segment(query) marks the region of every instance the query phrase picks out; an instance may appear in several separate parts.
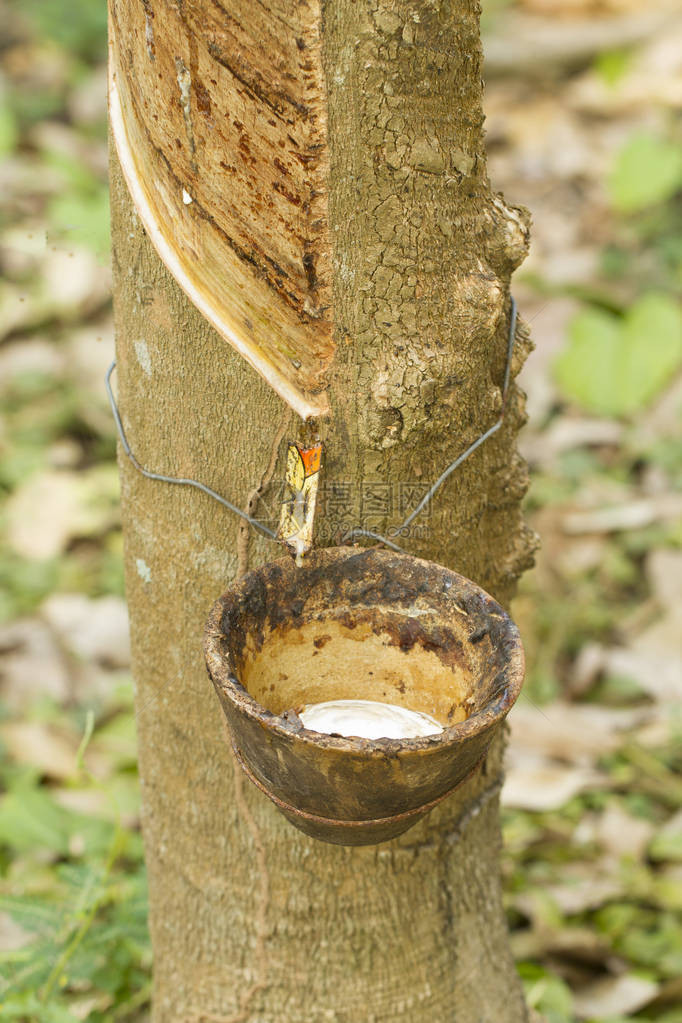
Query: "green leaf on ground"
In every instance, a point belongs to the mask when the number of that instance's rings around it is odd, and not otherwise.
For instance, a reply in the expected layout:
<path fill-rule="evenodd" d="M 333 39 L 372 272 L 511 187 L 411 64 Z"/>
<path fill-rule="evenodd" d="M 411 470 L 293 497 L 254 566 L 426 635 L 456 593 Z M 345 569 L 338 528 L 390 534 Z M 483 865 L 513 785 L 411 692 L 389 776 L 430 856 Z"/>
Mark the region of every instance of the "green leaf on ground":
<path fill-rule="evenodd" d="M 651 292 L 641 297 L 622 319 L 595 307 L 580 311 L 570 324 L 568 344 L 554 366 L 558 384 L 564 394 L 588 410 L 606 416 L 627 416 L 647 405 L 670 379 L 682 361 L 682 314 L 678 303 L 667 295 Z"/>
<path fill-rule="evenodd" d="M 36 995 L 32 993 L 21 992 L 23 993 L 12 993 L 0 1003 L 0 1008 L 3 1020 L 21 1023 L 29 1019 L 33 1020 L 37 1023 L 78 1023 L 80 1018 L 61 1006 L 41 1004 Z"/>
<path fill-rule="evenodd" d="M 608 86 L 615 87 L 621 80 L 630 68 L 632 61 L 631 53 L 628 50 L 619 49 L 615 50 L 609 50 L 597 55 L 594 66 L 597 72 Z"/>
<path fill-rule="evenodd" d="M 624 213 L 633 213 L 669 199 L 682 187 L 682 146 L 674 142 L 659 138 L 642 132 L 632 137 L 620 152 L 608 181 L 610 195 L 614 208 Z"/>
<path fill-rule="evenodd" d="M 18 141 L 18 130 L 15 116 L 13 111 L 0 95 L 0 156 L 5 156 L 13 152 Z"/>
<path fill-rule="evenodd" d="M 653 838 L 649 850 L 649 855 L 653 860 L 662 861 L 682 861 L 682 811 L 674 816 Z"/>
<path fill-rule="evenodd" d="M 112 826 L 107 822 L 81 814 L 73 813 L 58 806 L 45 789 L 22 785 L 15 790 L 5 794 L 0 803 L 0 843 L 19 853 L 50 854 L 57 857 L 68 855 L 101 855 L 111 843 Z"/>
<path fill-rule="evenodd" d="M 519 972 L 524 984 L 526 1000 L 529 1006 L 539 1012 L 548 1023 L 572 1023 L 574 1018 L 573 1011 L 573 1000 L 571 992 L 567 985 L 558 977 L 537 964 L 527 962 L 518 964 Z"/>
<path fill-rule="evenodd" d="M 103 57 L 106 52 L 107 5 L 89 0 L 66 0 L 58 5 L 51 0 L 15 0 L 16 6 L 21 6 L 22 13 L 31 19 L 40 35 L 55 42 L 70 53 L 78 55 L 89 62 Z"/>
<path fill-rule="evenodd" d="M 52 236 L 57 239 L 74 244 L 85 244 L 100 257 L 108 257 L 110 241 L 110 231 L 109 196 L 108 189 L 103 185 L 94 194 L 72 194 L 68 193 L 55 197 L 49 205 L 49 214 Z"/>

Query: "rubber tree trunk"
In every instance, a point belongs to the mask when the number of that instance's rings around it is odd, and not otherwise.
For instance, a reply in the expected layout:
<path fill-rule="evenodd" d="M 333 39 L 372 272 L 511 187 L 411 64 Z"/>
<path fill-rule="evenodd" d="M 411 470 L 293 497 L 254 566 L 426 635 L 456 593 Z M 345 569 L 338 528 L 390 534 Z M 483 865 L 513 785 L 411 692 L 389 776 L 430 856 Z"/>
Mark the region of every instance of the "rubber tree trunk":
<path fill-rule="evenodd" d="M 412 831 L 383 846 L 350 849 L 317 843 L 298 832 L 235 770 L 219 707 L 202 662 L 201 636 L 209 606 L 240 570 L 281 554 L 276 547 L 243 531 L 231 513 L 198 491 L 145 479 L 120 455 L 128 596 L 131 618 L 154 969 L 154 1022 L 219 1020 L 223 1023 L 446 1023 L 516 1023 L 528 1019 L 508 944 L 499 880 L 499 796 L 502 750 L 497 746 L 476 775 Z M 325 492 L 318 515 L 318 543 L 336 542 L 345 529 L 360 522 L 381 531 L 398 522 L 449 462 L 495 420 L 500 407 L 509 314 L 509 278 L 527 249 L 527 218 L 489 189 L 483 146 L 478 6 L 466 0 L 326 0 L 317 20 L 328 129 L 327 205 L 331 308 L 336 353 L 329 378 L 330 416 L 313 425 L 326 441 Z M 119 402 L 128 438 L 140 462 L 158 472 L 197 479 L 264 516 L 282 476 L 282 437 L 303 437 L 309 429 L 208 325 L 169 276 L 140 227 L 114 156 L 111 167 Z M 513 445 L 524 415 L 522 394 L 514 386 L 503 428 L 451 477 L 403 546 L 411 552 L 454 567 L 505 603 L 532 555 L 533 540 L 519 516 L 527 475 Z M 258 8 L 294 16 L 300 4 L 258 0 Z M 212 0 L 188 0 L 172 10 L 225 10 Z M 527 331 L 518 327 L 514 376 L 528 351 Z M 177 104 L 177 82 L 160 83 L 164 101 Z"/>

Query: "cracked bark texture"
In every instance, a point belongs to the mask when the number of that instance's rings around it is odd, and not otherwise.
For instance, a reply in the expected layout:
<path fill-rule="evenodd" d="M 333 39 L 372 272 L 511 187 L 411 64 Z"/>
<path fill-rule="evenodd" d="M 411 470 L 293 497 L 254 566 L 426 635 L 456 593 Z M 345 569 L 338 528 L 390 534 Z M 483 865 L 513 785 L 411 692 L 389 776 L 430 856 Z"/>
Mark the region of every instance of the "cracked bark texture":
<path fill-rule="evenodd" d="M 507 940 L 499 877 L 499 789 L 503 751 L 498 743 L 477 775 L 406 835 L 378 847 L 346 849 L 317 843 L 294 830 L 265 798 L 235 772 L 219 708 L 202 663 L 201 640 L 207 609 L 238 571 L 238 521 L 204 494 L 144 479 L 121 457 L 127 581 L 136 683 L 144 830 L 150 886 L 150 923 L 155 956 L 154 1021 L 245 1023 L 522 1023 L 527 1017 Z M 291 436 L 319 433 L 326 442 L 325 493 L 344 497 L 320 502 L 317 543 L 336 542 L 348 527 L 363 522 L 382 532 L 403 520 L 405 493 L 415 501 L 447 464 L 496 419 L 500 406 L 509 315 L 509 279 L 527 250 L 527 215 L 492 192 L 485 171 L 478 6 L 465 0 L 325 0 L 324 4 L 260 0 L 254 6 L 284 34 L 304 9 L 309 33 L 316 27 L 327 124 L 326 223 L 315 227 L 329 251 L 328 286 L 336 354 L 326 375 L 331 416 L 305 426 L 291 417 Z M 265 482 L 286 406 L 194 310 L 160 262 L 139 224 L 114 157 L 111 166 L 119 402 L 129 440 L 141 463 L 161 473 L 198 478 L 236 502 L 266 512 L 283 474 L 283 450 L 272 482 Z M 513 445 L 523 418 L 523 394 L 513 385 L 504 426 L 446 482 L 404 548 L 462 571 L 507 604 L 519 574 L 530 563 L 534 541 L 519 516 L 527 475 Z M 227 0 L 146 0 L 140 7 L 147 60 L 158 63 L 166 5 L 208 31 L 231 8 Z M 184 157 L 201 169 L 207 100 L 190 89 L 188 112 L 177 85 L 184 74 L 174 66 L 160 88 L 181 121 L 189 113 L 193 129 Z M 280 555 L 278 549 L 251 535 L 250 564 Z M 530 345 L 526 328 L 519 324 L 513 370 L 516 376 Z M 380 492 L 384 500 L 368 522 L 369 497 Z"/>

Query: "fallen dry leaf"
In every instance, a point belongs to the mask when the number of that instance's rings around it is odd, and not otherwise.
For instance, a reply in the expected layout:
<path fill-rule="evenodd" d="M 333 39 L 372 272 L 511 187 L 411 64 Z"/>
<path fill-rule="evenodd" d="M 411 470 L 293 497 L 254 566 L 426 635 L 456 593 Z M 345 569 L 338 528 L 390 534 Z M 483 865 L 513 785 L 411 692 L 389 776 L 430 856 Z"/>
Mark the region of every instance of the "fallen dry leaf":
<path fill-rule="evenodd" d="M 674 22 L 674 16 L 662 6 L 657 10 L 627 12 L 617 16 L 583 17 L 560 21 L 558 30 L 556 17 L 551 15 L 543 16 L 513 9 L 496 18 L 494 32 L 486 34 L 484 41 L 486 74 L 507 74 L 569 67 L 589 61 L 598 53 L 632 46 L 665 30 L 666 26 Z"/>
<path fill-rule="evenodd" d="M 87 390 L 90 402 L 99 395 L 101 402 L 108 404 L 103 384 L 105 374 L 115 356 L 114 345 L 114 327 L 111 318 L 107 319 L 69 333 L 66 343 L 66 348 L 69 358 L 69 372 L 71 377 Z"/>
<path fill-rule="evenodd" d="M 11 952 L 20 949 L 31 942 L 34 936 L 16 923 L 10 915 L 0 911 L 0 952 Z"/>
<path fill-rule="evenodd" d="M 7 503 L 7 530 L 9 542 L 16 551 L 26 557 L 37 559 L 45 559 L 57 556 L 63 549 L 73 530 L 78 511 L 77 489 L 79 478 L 78 473 L 63 471 L 48 471 L 35 475 L 27 480 L 16 490 Z"/>
<path fill-rule="evenodd" d="M 41 609 L 41 613 L 67 648 L 83 661 L 91 661 L 112 669 L 128 668 L 130 661 L 130 645 L 127 606 L 123 598 L 108 596 L 92 599 L 80 594 L 70 593 L 66 594 L 54 594 L 45 601 Z"/>
<path fill-rule="evenodd" d="M 77 768 L 76 757 L 79 741 L 77 736 L 67 736 L 44 722 L 6 722 L 0 725 L 0 739 L 14 762 L 35 767 L 42 775 L 59 780 L 67 780 L 74 776 Z"/>
<path fill-rule="evenodd" d="M 658 34 L 650 43 L 630 55 L 629 66 L 625 68 L 616 88 L 598 70 L 591 69 L 576 79 L 566 90 L 565 101 L 574 109 L 597 114 L 601 118 L 621 114 L 632 115 L 639 108 L 651 109 L 654 104 L 664 107 L 678 107 L 682 105 L 682 17 L 667 25 L 665 33 Z"/>
<path fill-rule="evenodd" d="M 36 619 L 22 619 L 0 627 L 0 692 L 3 703 L 13 708 L 22 708 L 44 696 L 61 704 L 65 702 L 72 696 L 71 679 L 54 636 L 44 623 Z"/>
<path fill-rule="evenodd" d="M 621 1016 L 638 1011 L 654 999 L 658 992 L 660 985 L 632 974 L 624 974 L 617 977 L 610 977 L 600 980 L 577 991 L 574 996 L 574 1006 L 576 1014 L 582 1019 L 601 1018 Z"/>
<path fill-rule="evenodd" d="M 615 648 L 607 652 L 605 659 L 605 667 L 612 675 L 631 678 L 653 699 L 662 703 L 678 703 L 682 694 L 682 651 L 680 647 L 680 630 L 677 621 L 666 619 L 651 627 L 634 640 L 629 647 Z"/>
<path fill-rule="evenodd" d="M 512 764 L 507 770 L 501 798 L 503 806 L 535 811 L 547 811 L 559 809 L 575 796 L 587 788 L 599 785 L 603 787 L 605 780 L 603 775 L 589 768 L 575 768 L 553 764 L 542 759 L 536 762 L 516 765 Z"/>
<path fill-rule="evenodd" d="M 82 472 L 49 470 L 36 473 L 23 482 L 10 497 L 6 504 L 7 534 L 10 544 L 17 553 L 32 559 L 46 559 L 58 556 L 72 537 L 99 535 L 118 523 L 119 513 L 115 501 L 118 484 L 114 466 L 102 465 Z"/>
<path fill-rule="evenodd" d="M 546 955 L 564 955 L 573 960 L 590 964 L 602 964 L 612 958 L 612 952 L 610 944 L 588 927 L 574 927 L 563 924 L 560 928 L 531 928 L 512 932 L 511 939 L 513 953 L 516 959 L 528 959 L 541 958 Z"/>
<path fill-rule="evenodd" d="M 570 704 L 558 701 L 539 708 L 521 700 L 514 707 L 508 718 L 511 732 L 511 756 L 517 749 L 526 752 L 531 751 L 572 764 L 588 764 L 603 755 L 618 748 L 622 743 L 622 733 L 639 726 L 649 715 L 648 708 L 613 708 L 587 704 Z"/>
<path fill-rule="evenodd" d="M 682 495 L 675 493 L 666 493 L 655 497 L 639 499 L 605 508 L 597 508 L 593 510 L 568 513 L 563 517 L 562 524 L 564 531 L 571 536 L 589 533 L 605 533 L 618 532 L 644 528 L 658 522 L 674 520 L 682 516 Z"/>
<path fill-rule="evenodd" d="M 682 550 L 667 548 L 661 548 L 650 552 L 646 559 L 646 573 L 652 591 L 662 608 L 676 611 L 678 615 L 682 615 Z"/>
<path fill-rule="evenodd" d="M 53 376 L 57 376 L 61 374 L 64 368 L 65 360 L 63 351 L 54 343 L 38 337 L 19 341 L 7 342 L 0 349 L 0 390 L 4 392 L 8 390 L 11 385 L 13 377 L 23 373 L 40 373 Z"/>
<path fill-rule="evenodd" d="M 515 899 L 515 906 L 533 921 L 542 913 L 542 903 L 548 896 L 563 915 L 574 915 L 589 909 L 597 908 L 622 894 L 624 890 L 623 882 L 616 877 L 591 876 L 591 872 L 597 869 L 589 863 L 579 872 L 584 876 L 578 876 L 559 885 L 545 885 L 539 895 L 531 889 L 518 895 Z M 538 899 L 542 900 L 538 908 Z"/>
<path fill-rule="evenodd" d="M 566 451 L 576 448 L 602 446 L 617 446 L 621 441 L 624 430 L 623 424 L 611 420 L 575 418 L 567 416 L 556 420 L 545 430 L 531 438 L 525 438 L 522 448 L 522 454 L 536 466 L 551 467 L 559 455 Z"/>
<path fill-rule="evenodd" d="M 610 804 L 598 817 L 595 827 L 595 838 L 604 849 L 615 857 L 630 856 L 636 859 L 641 859 L 654 833 L 654 825 L 649 821 L 627 813 L 615 804 Z"/>
<path fill-rule="evenodd" d="M 56 802 L 64 808 L 75 813 L 96 817 L 106 818 L 111 816 L 112 812 L 111 802 L 106 793 L 102 788 L 91 786 L 87 788 L 76 788 L 70 787 L 66 788 L 56 787 L 50 792 Z"/>

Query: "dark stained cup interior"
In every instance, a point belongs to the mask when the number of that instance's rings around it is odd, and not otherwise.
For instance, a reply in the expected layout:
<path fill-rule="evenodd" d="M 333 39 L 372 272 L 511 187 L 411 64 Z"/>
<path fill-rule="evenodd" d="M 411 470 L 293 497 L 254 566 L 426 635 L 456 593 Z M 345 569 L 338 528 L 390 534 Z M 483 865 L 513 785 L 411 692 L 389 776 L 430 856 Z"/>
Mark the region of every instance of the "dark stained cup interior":
<path fill-rule="evenodd" d="M 503 609 L 475 584 L 440 565 L 382 549 L 359 550 L 345 547 L 314 551 L 298 569 L 289 558 L 273 562 L 245 576 L 213 605 L 204 640 L 208 670 L 222 704 L 240 764 L 297 827 L 330 841 L 377 841 L 376 834 L 399 834 L 461 782 L 483 757 L 495 731 L 517 697 L 523 678 L 523 652 L 517 628 Z M 417 739 L 377 739 L 345 738 L 305 729 L 297 715 L 304 705 L 338 699 L 366 699 L 386 702 L 431 715 L 444 726 L 444 732 Z"/>

